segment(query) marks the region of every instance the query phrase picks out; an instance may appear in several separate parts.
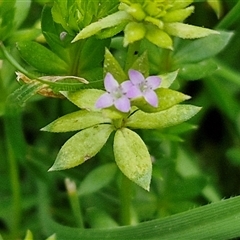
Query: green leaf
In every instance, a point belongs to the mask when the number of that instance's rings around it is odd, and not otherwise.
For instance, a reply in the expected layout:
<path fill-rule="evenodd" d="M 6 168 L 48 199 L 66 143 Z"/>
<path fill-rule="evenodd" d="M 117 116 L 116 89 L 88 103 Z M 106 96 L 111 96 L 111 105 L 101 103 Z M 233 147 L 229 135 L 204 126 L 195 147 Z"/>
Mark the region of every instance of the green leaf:
<path fill-rule="evenodd" d="M 81 39 L 84 39 L 96 34 L 102 30 L 107 28 L 114 27 L 125 22 L 127 23 L 131 17 L 131 16 L 124 11 L 119 11 L 105 17 L 101 19 L 96 22 L 92 23 L 86 27 L 81 30 L 73 40 L 73 42 L 77 41 Z"/>
<path fill-rule="evenodd" d="M 92 37 L 88 39 L 87 39 L 84 44 L 82 48 L 81 53 L 79 58 L 81 59 L 80 64 L 80 72 L 85 70 L 87 69 L 91 69 L 98 66 L 102 66 L 102 62 L 104 57 L 105 48 L 110 45 L 110 39 L 97 39 L 93 37 Z"/>
<path fill-rule="evenodd" d="M 183 64 L 183 65 L 180 69 L 179 73 L 179 77 L 180 77 L 186 80 L 195 80 L 200 79 L 206 77 L 214 72 L 218 69 L 218 65 L 211 59 L 207 59 L 202 61 L 197 64 L 196 63 L 188 64 Z"/>
<path fill-rule="evenodd" d="M 70 62 L 69 49 L 65 46 L 69 44 L 70 44 L 70 40 L 66 41 L 65 39 L 61 41 L 60 34 L 65 30 L 62 28 L 53 21 L 53 19 L 51 11 L 52 8 L 47 5 L 46 4 L 42 11 L 41 22 L 41 26 L 42 32 L 48 44 L 52 50 L 56 54 L 67 62 Z"/>
<path fill-rule="evenodd" d="M 50 74 L 57 75 L 66 74 L 68 67 L 68 65 L 64 61 L 51 51 L 43 46 L 37 43 L 38 42 L 29 41 L 26 41 L 22 42 L 18 42 L 17 47 L 19 51 L 22 58 L 30 65 L 34 67 L 40 71 L 40 72 Z"/>
<path fill-rule="evenodd" d="M 15 44 L 16 42 L 23 41 L 30 41 L 35 39 L 41 35 L 41 30 L 39 29 L 33 28 L 29 28 L 31 29 L 22 29 L 14 32 L 9 38 L 7 42 L 9 43 L 7 44 Z"/>
<path fill-rule="evenodd" d="M 183 105 L 176 105 L 166 110 L 160 112 L 154 113 L 146 113 L 139 110 L 130 116 L 126 123 L 126 126 L 131 128 L 138 129 L 136 128 L 143 129 L 158 129 L 173 126 L 188 120 L 189 119 L 199 112 L 201 108 L 194 106 L 181 104 Z"/>
<path fill-rule="evenodd" d="M 133 22 L 129 22 L 131 23 L 128 23 L 124 30 L 124 45 L 125 47 L 131 44 L 144 38 L 146 31 L 146 29 L 143 23 Z"/>
<path fill-rule="evenodd" d="M 46 240 L 57 240 L 56 234 L 55 233 L 46 238 Z"/>
<path fill-rule="evenodd" d="M 180 64 L 199 62 L 211 57 L 212 57 L 219 53 L 229 42 L 233 35 L 233 33 L 231 32 L 220 31 L 219 30 L 220 34 L 216 34 L 210 35 L 204 38 L 192 41 L 187 41 L 187 43 L 183 45 L 184 46 L 177 50 L 173 56 L 173 59 L 174 65 L 177 69 Z"/>
<path fill-rule="evenodd" d="M 176 70 L 176 71 L 160 75 L 158 76 L 162 79 L 161 83 L 161 87 L 164 88 L 169 88 L 175 80 L 176 79 L 178 74 L 178 70 Z"/>
<path fill-rule="evenodd" d="M 49 170 L 50 171 L 61 170 L 71 168 L 79 165 L 96 155 L 101 149 L 106 142 L 111 133 L 115 129 L 113 129 L 112 125 L 106 124 L 103 124 L 95 126 L 83 130 L 76 134 L 72 137 L 64 144 L 60 150 L 56 159 L 53 165 Z"/>
<path fill-rule="evenodd" d="M 59 118 L 46 126 L 40 130 L 54 132 L 63 132 L 81 130 L 102 123 L 109 123 L 110 119 L 103 116 L 101 112 L 90 112 L 86 110 L 82 110 L 75 112 L 71 113 Z"/>
<path fill-rule="evenodd" d="M 159 47 L 168 49 L 173 50 L 172 44 L 173 44 L 171 37 L 164 31 L 160 29 L 156 26 L 152 25 L 152 27 L 150 24 L 146 33 L 146 38 L 151 42 Z"/>
<path fill-rule="evenodd" d="M 108 72 L 112 74 L 115 79 L 120 83 L 127 79 L 127 77 L 122 68 L 118 62 L 107 48 L 105 52 L 104 65 L 104 74 L 108 73 Z"/>
<path fill-rule="evenodd" d="M 106 93 L 102 90 L 94 89 L 84 89 L 74 92 L 61 92 L 66 98 L 80 108 L 89 110 L 90 111 L 99 111 L 99 109 L 96 109 L 95 104 L 99 97 L 104 93 Z"/>
<path fill-rule="evenodd" d="M 46 206 L 42 204 L 41 208 L 44 214 L 43 225 L 49 234 L 56 231 L 57 239 L 60 240 L 68 239 L 75 240 L 83 239 L 86 240 L 96 240 L 101 239 L 108 240 L 112 239 L 117 240 L 129 239 L 148 240 L 159 240 L 159 235 L 161 240 L 178 239 L 209 239 L 216 240 L 233 239 L 240 236 L 239 222 L 236 220 L 240 218 L 240 197 L 234 197 L 229 199 L 220 201 L 215 203 L 193 209 L 177 214 L 159 219 L 148 221 L 132 226 L 119 227 L 108 229 L 82 229 L 69 227 L 61 225 L 53 221 L 49 216 Z"/>
<path fill-rule="evenodd" d="M 221 17 L 223 13 L 223 8 L 221 0 L 214 0 L 216 1 L 207 0 L 208 5 L 209 4 L 216 14 L 219 19 Z"/>
<path fill-rule="evenodd" d="M 131 68 L 132 69 L 134 69 L 141 72 L 145 77 L 148 77 L 149 75 L 149 65 L 147 51 L 146 51 L 136 59 Z"/>
<path fill-rule="evenodd" d="M 108 185 L 113 179 L 116 174 L 117 169 L 115 164 L 114 163 L 110 163 L 98 167 L 91 171 L 81 183 L 79 187 L 78 192 L 81 196 L 94 193 L 95 192 Z"/>
<path fill-rule="evenodd" d="M 33 235 L 31 231 L 29 230 L 28 229 L 25 237 L 24 240 L 33 240 Z"/>
<path fill-rule="evenodd" d="M 14 21 L 16 24 L 16 28 L 20 27 L 23 22 L 26 18 L 28 14 L 31 4 L 31 0 L 26 0 L 22 1 L 16 1 L 15 8 L 16 9 L 15 12 Z"/>
<path fill-rule="evenodd" d="M 173 22 L 175 23 L 165 23 L 164 28 L 165 31 L 170 35 L 179 37 L 185 39 L 189 39 L 200 38 L 208 36 L 212 34 L 219 34 L 219 32 L 211 29 L 190 25 L 183 23 L 177 22 Z"/>
<path fill-rule="evenodd" d="M 114 146 L 113 144 L 115 160 L 118 166 L 123 173 L 125 175 L 131 180 L 141 187 L 148 191 L 149 191 L 152 171 L 152 164 L 150 155 L 145 144 L 139 136 L 134 132 L 126 128 L 118 130 L 115 135 L 114 140 Z"/>
<path fill-rule="evenodd" d="M 158 112 L 169 108 L 183 101 L 190 99 L 190 96 L 184 94 L 180 92 L 165 88 L 159 88 L 155 90 L 155 91 L 158 97 L 159 101 L 158 107 L 153 107 L 142 98 L 134 100 L 133 99 L 133 104 L 137 106 L 140 109 L 145 112 Z"/>
<path fill-rule="evenodd" d="M 12 33 L 15 27 L 16 27 L 16 23 L 14 21 L 15 11 L 16 11 L 15 7 L 16 1 L 12 0 L 8 0 L 10 1 L 1 1 L 0 4 L 0 41 L 3 41 L 9 37 Z"/>

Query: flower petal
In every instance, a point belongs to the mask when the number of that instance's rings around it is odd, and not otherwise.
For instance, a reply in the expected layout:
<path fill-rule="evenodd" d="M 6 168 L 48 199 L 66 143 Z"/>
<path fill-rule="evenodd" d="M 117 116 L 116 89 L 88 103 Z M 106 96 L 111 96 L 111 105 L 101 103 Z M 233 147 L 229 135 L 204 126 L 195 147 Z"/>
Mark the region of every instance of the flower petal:
<path fill-rule="evenodd" d="M 114 104 L 117 109 L 122 112 L 129 112 L 130 110 L 130 101 L 126 96 L 122 96 L 122 97 L 116 100 Z"/>
<path fill-rule="evenodd" d="M 133 85 L 129 90 L 127 93 L 127 97 L 130 98 L 134 98 L 139 97 L 143 95 L 141 91 L 138 86 Z"/>
<path fill-rule="evenodd" d="M 151 89 L 155 89 L 159 87 L 161 83 L 161 78 L 157 76 L 150 76 L 146 78 L 146 80 L 148 84 L 149 87 L 151 87 Z"/>
<path fill-rule="evenodd" d="M 138 71 L 131 69 L 130 69 L 128 73 L 129 77 L 131 82 L 135 85 L 139 84 L 145 80 L 143 74 Z"/>
<path fill-rule="evenodd" d="M 95 105 L 97 109 L 98 108 L 106 108 L 112 105 L 113 105 L 113 100 L 112 96 L 108 93 L 105 93 L 99 97 Z"/>
<path fill-rule="evenodd" d="M 105 77 L 104 82 L 105 89 L 109 92 L 111 92 L 115 90 L 119 85 L 119 84 L 114 78 L 111 73 L 107 73 Z"/>
<path fill-rule="evenodd" d="M 147 102 L 154 107 L 157 107 L 158 105 L 158 99 L 157 94 L 152 90 L 148 90 L 150 91 L 146 91 L 144 94 L 144 97 Z"/>
<path fill-rule="evenodd" d="M 131 81 L 123 81 L 125 82 L 121 83 L 122 92 L 125 93 L 126 93 L 131 89 L 133 85 Z"/>

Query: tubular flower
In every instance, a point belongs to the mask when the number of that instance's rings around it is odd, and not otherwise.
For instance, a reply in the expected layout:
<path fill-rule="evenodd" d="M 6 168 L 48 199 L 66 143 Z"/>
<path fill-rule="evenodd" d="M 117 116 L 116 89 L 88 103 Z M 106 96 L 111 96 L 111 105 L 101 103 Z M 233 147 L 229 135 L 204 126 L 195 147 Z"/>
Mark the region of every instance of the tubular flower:
<path fill-rule="evenodd" d="M 124 45 L 126 46 L 129 44 L 142 39 L 142 38 L 146 38 L 153 43 L 158 46 L 163 48 L 172 49 L 172 40 L 170 36 L 177 36 L 181 38 L 197 38 L 206 36 L 212 33 L 218 33 L 212 30 L 199 27 L 197 27 L 182 23 L 186 18 L 192 14 L 194 10 L 194 6 L 189 6 L 194 0 L 181 0 L 183 1 L 175 0 L 120 0 L 119 10 L 125 11 L 132 16 L 133 21 L 130 21 L 126 26 L 124 30 Z"/>
<path fill-rule="evenodd" d="M 96 105 L 97 108 L 107 108 L 113 105 L 120 111 L 123 112 L 128 112 L 130 109 L 130 100 L 126 95 L 127 90 L 128 92 L 128 88 L 127 84 L 123 89 L 123 83 L 119 84 L 114 78 L 111 73 L 107 73 L 104 80 L 104 85 L 107 92 L 105 93 L 97 100 Z"/>

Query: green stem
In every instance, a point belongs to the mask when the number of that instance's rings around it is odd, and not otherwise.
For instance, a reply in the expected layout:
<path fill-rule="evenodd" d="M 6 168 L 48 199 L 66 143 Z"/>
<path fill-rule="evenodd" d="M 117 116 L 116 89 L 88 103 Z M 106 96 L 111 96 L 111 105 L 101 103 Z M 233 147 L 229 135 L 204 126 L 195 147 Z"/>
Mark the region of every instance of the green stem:
<path fill-rule="evenodd" d="M 21 196 L 20 189 L 19 174 L 17 161 L 11 142 L 7 136 L 6 135 L 7 143 L 7 150 L 9 166 L 10 177 L 10 181 L 12 193 L 12 235 L 13 239 L 17 239 L 20 227 L 21 217 Z M 6 131 L 6 134 L 8 135 L 8 131 Z M 7 128 L 6 124 L 5 122 L 5 127 Z"/>
<path fill-rule="evenodd" d="M 131 207 L 132 187 L 132 183 L 126 176 L 122 174 L 122 178 L 120 192 L 121 210 L 121 225 L 130 225 L 131 223 Z"/>
<path fill-rule="evenodd" d="M 129 45 L 128 48 L 126 59 L 125 67 L 124 69 L 126 73 L 132 66 L 138 55 L 139 48 L 140 42 L 141 41 L 136 41 L 138 42 L 135 42 Z"/>
<path fill-rule="evenodd" d="M 82 228 L 84 228 L 83 218 L 82 215 L 80 203 L 78 196 L 78 194 L 76 188 L 75 182 L 74 182 L 67 178 L 66 180 L 65 178 L 65 184 L 67 189 L 68 195 L 68 196 L 72 210 L 72 212 L 73 212 L 77 227 Z"/>
<path fill-rule="evenodd" d="M 2 52 L 8 61 L 19 71 L 26 75 L 26 76 L 30 77 L 32 76 L 29 76 L 29 72 L 24 69 L 13 57 L 8 51 L 2 42 L 0 42 L 0 48 L 2 51 Z"/>
<path fill-rule="evenodd" d="M 215 72 L 216 75 L 221 77 L 227 80 L 228 81 L 238 85 L 239 87 L 240 85 L 240 83 L 239 72 L 236 71 L 220 61 L 215 59 L 216 60 L 214 60 L 217 65 L 219 69 Z"/>
<path fill-rule="evenodd" d="M 238 2 L 231 10 L 216 27 L 216 29 L 225 29 L 229 28 L 232 24 L 237 22 L 239 20 L 240 16 L 239 11 L 240 13 L 240 1 L 238 1 Z"/>

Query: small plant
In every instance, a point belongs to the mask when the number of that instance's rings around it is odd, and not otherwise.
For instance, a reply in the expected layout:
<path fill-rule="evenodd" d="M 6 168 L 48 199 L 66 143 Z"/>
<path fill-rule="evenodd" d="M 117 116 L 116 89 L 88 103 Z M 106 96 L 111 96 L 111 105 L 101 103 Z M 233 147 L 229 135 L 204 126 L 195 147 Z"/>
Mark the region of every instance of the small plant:
<path fill-rule="evenodd" d="M 2 238 L 17 238 L 24 235 L 27 229 L 33 229 L 37 237 L 46 237 L 54 233 L 49 239 L 157 239 L 180 239 L 227 238 L 240 236 L 239 229 L 233 219 L 237 212 L 230 209 L 239 204 L 238 197 L 220 202 L 222 195 L 209 177 L 214 171 L 205 174 L 196 160 L 199 156 L 193 143 L 198 125 L 200 129 L 207 109 L 216 104 L 221 112 L 236 123 L 239 102 L 233 98 L 234 84 L 239 85 L 239 72 L 226 68 L 221 52 L 234 37 L 232 32 L 226 30 L 230 24 L 237 22 L 238 17 L 235 13 L 240 9 L 239 3 L 229 5 L 229 13 L 220 20 L 224 6 L 220 1 L 209 1 L 139 0 L 49 1 L 4 1 L 0 2 L 0 30 L 1 86 L 1 114 L 4 124 L 6 142 L 4 149 L 3 174 L 2 181 L 9 173 L 12 193 L 12 205 L 3 199 L 1 205 L 12 206 L 11 210 L 0 210 L 0 218 L 6 228 Z M 201 19 L 203 15 L 212 16 L 215 11 L 217 27 L 209 23 L 209 28 L 202 27 Z M 232 86 L 224 92 L 225 86 L 220 80 L 226 77 Z M 234 146 L 227 151 L 230 160 L 237 150 Z M 39 9 L 36 18 L 31 15 L 35 8 Z M 156 226 L 162 226 L 154 231 L 145 230 L 147 226 L 152 229 Z M 28 230 L 26 238 L 33 239 L 32 233 Z M 31 218 L 40 219 L 40 223 L 31 222 Z M 5 212 L 12 212 L 14 216 L 10 219 Z M 227 220 L 229 224 L 225 228 L 220 228 Z M 30 215 L 29 220 L 23 218 L 25 213 Z M 196 10 L 196 19 L 193 11 L 199 7 L 200 15 Z M 192 90 L 190 86 L 195 83 L 199 84 Z M 29 24 L 32 17 L 37 24 Z M 207 202 L 218 202 L 202 207 Z M 10 197 L 6 189 L 5 200 Z M 215 218 L 214 211 L 222 218 Z M 189 226 L 183 225 L 184 220 L 188 222 Z M 118 228 L 122 225 L 130 225 L 124 228 Z M 200 225 L 198 219 L 204 219 Z"/>

